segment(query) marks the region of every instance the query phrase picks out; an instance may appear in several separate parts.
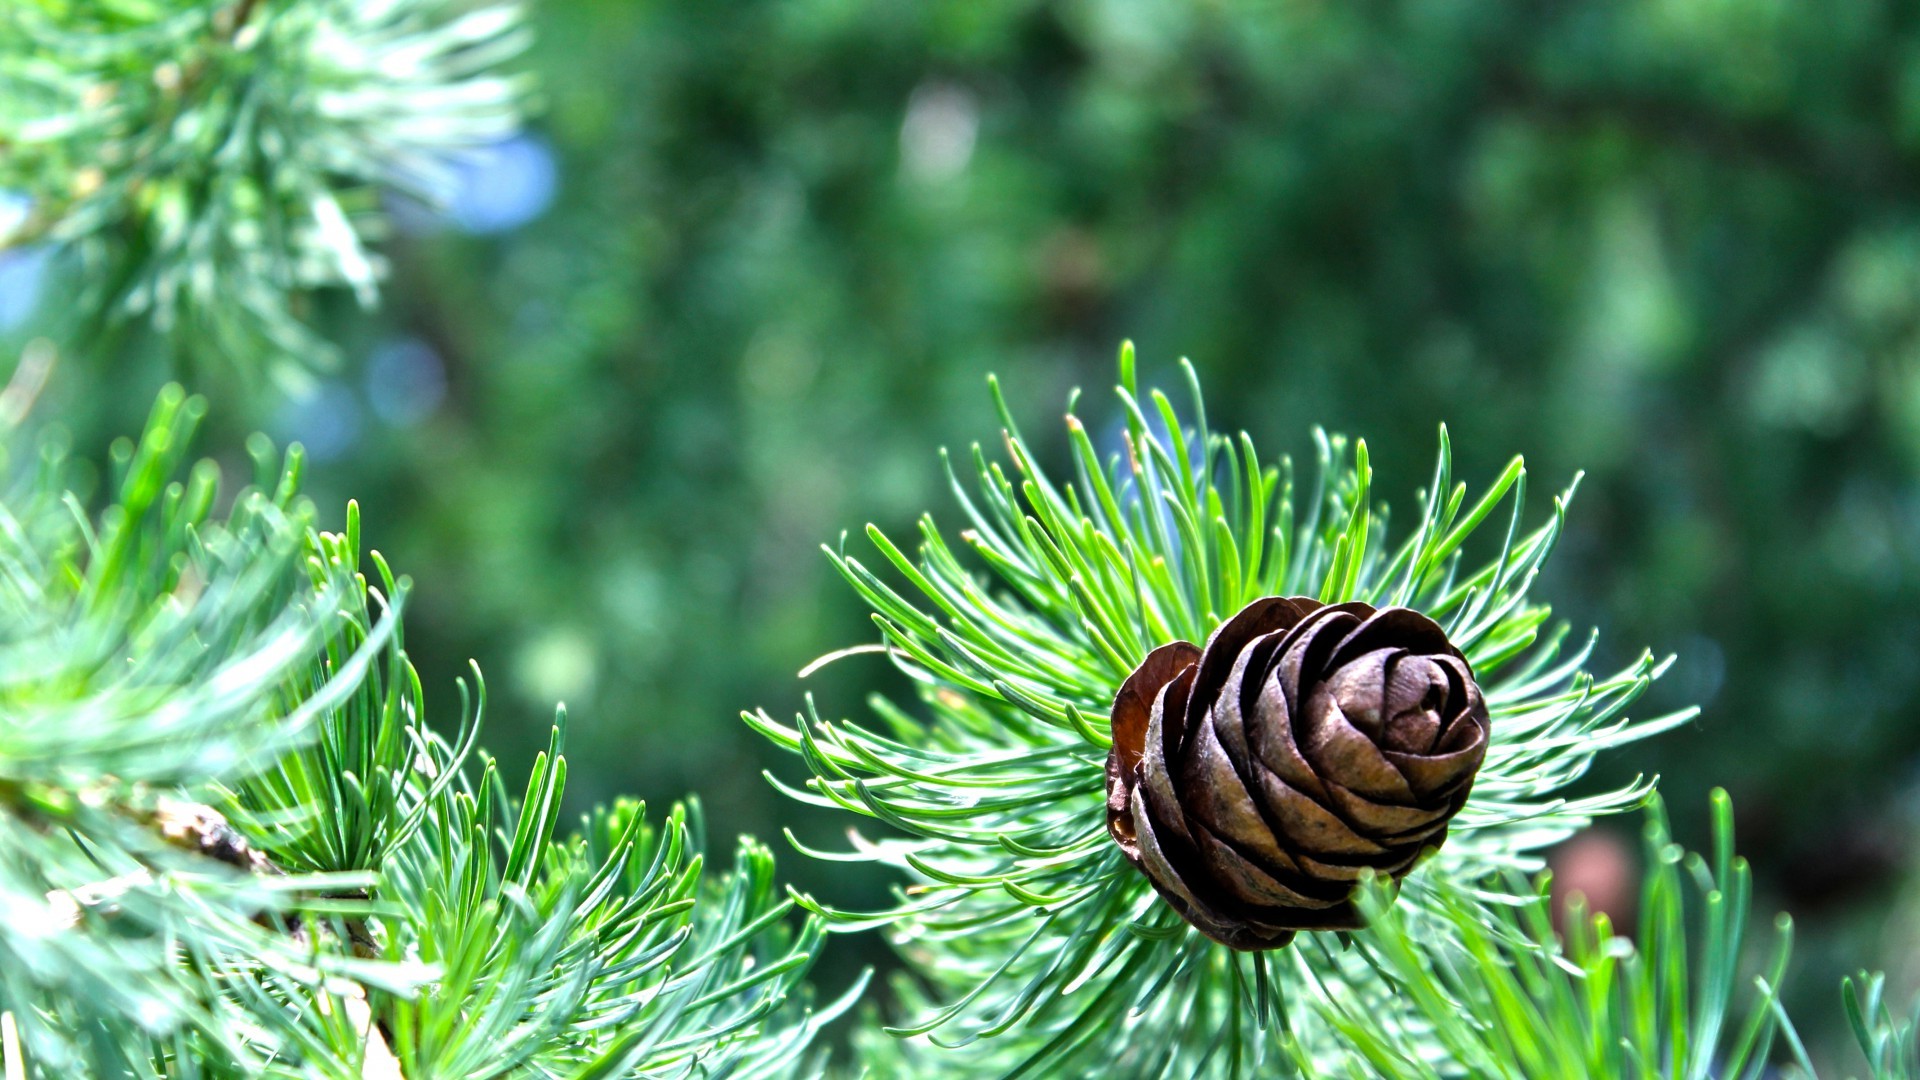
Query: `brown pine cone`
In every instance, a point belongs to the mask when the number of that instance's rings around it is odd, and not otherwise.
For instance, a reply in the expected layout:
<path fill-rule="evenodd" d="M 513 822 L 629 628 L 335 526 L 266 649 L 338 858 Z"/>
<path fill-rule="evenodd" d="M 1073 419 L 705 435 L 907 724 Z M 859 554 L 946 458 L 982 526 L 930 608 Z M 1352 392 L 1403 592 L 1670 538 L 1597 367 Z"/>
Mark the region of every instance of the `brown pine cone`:
<path fill-rule="evenodd" d="M 1107 781 L 1108 829 L 1127 857 L 1190 924 L 1221 943 L 1246 951 L 1281 948 L 1300 930 L 1351 929 L 1362 924 L 1354 900 L 1357 880 L 1367 868 L 1399 880 L 1422 854 L 1443 844 L 1449 821 L 1464 803 L 1487 748 L 1490 716 L 1468 664 L 1434 621 L 1410 609 L 1353 602 L 1329 606 L 1305 597 L 1269 597 L 1251 603 L 1216 630 L 1203 649 L 1181 640 L 1155 649 L 1123 684 L 1115 697 Z"/>

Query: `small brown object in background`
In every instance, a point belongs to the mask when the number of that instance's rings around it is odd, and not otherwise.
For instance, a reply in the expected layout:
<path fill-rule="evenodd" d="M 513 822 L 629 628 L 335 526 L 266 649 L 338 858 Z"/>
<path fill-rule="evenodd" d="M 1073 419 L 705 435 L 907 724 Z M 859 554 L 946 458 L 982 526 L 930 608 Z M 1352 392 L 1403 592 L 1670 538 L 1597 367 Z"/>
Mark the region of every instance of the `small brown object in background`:
<path fill-rule="evenodd" d="M 1551 871 L 1551 915 L 1555 930 L 1564 934 L 1567 906 L 1576 893 L 1583 898 L 1588 914 L 1606 914 L 1616 935 L 1628 938 L 1634 937 L 1639 891 L 1640 869 L 1634 848 L 1617 834 L 1606 829 L 1590 827 L 1578 833 L 1553 850 L 1548 860 Z"/>
<path fill-rule="evenodd" d="M 1106 765 L 1109 832 L 1128 859 L 1187 922 L 1220 943 L 1247 951 L 1282 948 L 1301 930 L 1352 929 L 1363 924 L 1353 898 L 1358 880 L 1368 869 L 1397 880 L 1426 852 L 1439 847 L 1485 756 L 1490 731 L 1487 707 L 1465 659 L 1435 622 L 1410 609 L 1353 602 L 1328 606 L 1306 597 L 1269 597 L 1251 603 L 1216 630 L 1203 649 L 1181 640 L 1153 650 L 1120 688 L 1112 712 L 1113 747 Z"/>

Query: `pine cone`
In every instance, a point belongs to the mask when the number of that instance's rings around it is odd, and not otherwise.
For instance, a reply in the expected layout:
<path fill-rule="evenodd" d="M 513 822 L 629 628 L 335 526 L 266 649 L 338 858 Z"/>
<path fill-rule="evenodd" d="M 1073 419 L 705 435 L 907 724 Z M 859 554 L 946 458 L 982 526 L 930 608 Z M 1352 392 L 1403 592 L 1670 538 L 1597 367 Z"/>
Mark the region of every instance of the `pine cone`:
<path fill-rule="evenodd" d="M 1127 857 L 1190 924 L 1221 943 L 1243 950 L 1279 949 L 1301 930 L 1350 929 L 1362 925 L 1354 900 L 1357 880 L 1367 868 L 1397 880 L 1426 852 L 1442 845 L 1449 822 L 1466 800 L 1490 737 L 1488 710 L 1467 662 L 1436 623 L 1411 609 L 1352 603 L 1327 606 L 1305 597 L 1266 597 L 1247 606 L 1216 630 L 1203 649 L 1181 640 L 1152 651 L 1116 694 L 1112 715 L 1113 747 L 1107 763 L 1108 829 Z"/>

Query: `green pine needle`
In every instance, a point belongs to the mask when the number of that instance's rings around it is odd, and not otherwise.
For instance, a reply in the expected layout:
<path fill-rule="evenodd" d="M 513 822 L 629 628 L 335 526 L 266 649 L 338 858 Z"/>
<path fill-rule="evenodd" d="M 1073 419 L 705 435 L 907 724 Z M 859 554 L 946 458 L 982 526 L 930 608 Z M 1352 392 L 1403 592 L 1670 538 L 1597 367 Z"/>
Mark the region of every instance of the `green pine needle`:
<path fill-rule="evenodd" d="M 302 698 L 378 635 L 383 644 L 350 695 L 321 717 L 317 738 L 297 750 L 278 756 L 269 769 L 245 779 L 222 803 L 229 816 L 245 822 L 279 867 L 320 872 L 370 870 L 384 865 L 387 856 L 414 838 L 435 798 L 457 779 L 453 770 L 423 781 L 423 791 L 409 794 L 423 750 L 426 710 L 420 678 L 406 655 L 399 613 L 411 583 L 396 577 L 378 551 L 369 554 L 381 584 L 376 588 L 361 575 L 360 516 L 357 504 L 349 503 L 344 534 L 315 533 L 309 560 L 315 578 L 353 581 L 334 614 L 332 632 L 290 693 Z M 484 698 L 470 709 L 463 682 L 459 733 L 448 757 L 463 762 L 474 750 Z"/>
<path fill-rule="evenodd" d="M 0 513 L 0 889 L 0 1009 L 10 1032 L 0 1058 L 31 1076 L 362 1077 L 399 1064 L 407 1077 L 815 1077 L 826 1065 L 814 1037 L 864 989 L 816 1008 L 804 980 L 825 931 L 779 889 L 770 850 L 744 838 L 729 872 L 705 873 L 697 805 L 676 806 L 657 827 L 632 801 L 593 812 L 571 836 L 559 827 L 567 773 L 563 717 L 517 798 L 491 759 L 470 770 L 486 694 L 478 676 L 451 743 L 433 732 L 399 624 L 407 586 L 372 552 L 378 585 L 361 576 L 360 514 L 350 505 L 343 535 L 313 531 L 311 505 L 298 497 L 301 453 L 253 444 L 261 481 L 216 517 L 218 470 L 204 462 L 176 480 L 204 403 L 172 386 L 161 396 L 143 438 L 113 448 L 111 502 L 95 514 L 77 494 L 57 432 L 33 455 L 12 458 Z M 245 836 L 245 870 L 165 837 L 156 810 L 172 801 L 215 802 Z M 0 446 L 16 455 L 25 437 L 8 429 Z M 0 423 L 14 418 L 12 391 L 0 396 Z"/>
<path fill-rule="evenodd" d="M 1875 1080 L 1910 1080 L 1920 1076 L 1920 1001 L 1916 1001 L 1905 1015 L 1895 1013 L 1885 999 L 1885 976 L 1881 973 L 1864 971 L 1843 981 L 1842 998 L 1847 1021 L 1869 1066 L 1868 1076 Z"/>
<path fill-rule="evenodd" d="M 1774 948 L 1756 976 L 1743 967 L 1751 897 L 1751 871 L 1733 852 L 1731 803 L 1724 792 L 1715 791 L 1712 856 L 1690 855 L 1672 843 L 1658 802 L 1649 811 L 1645 832 L 1646 862 L 1638 923 L 1630 937 L 1617 934 L 1605 916 L 1589 915 L 1576 895 L 1557 931 L 1545 877 L 1530 885 L 1514 874 L 1507 885 L 1526 902 L 1487 906 L 1463 889 L 1447 892 L 1434 908 L 1454 946 L 1440 953 L 1419 943 L 1430 930 L 1375 886 L 1362 900 L 1371 924 L 1365 946 L 1411 1010 L 1380 1010 L 1376 1001 L 1334 981 L 1310 1006 L 1342 1034 L 1348 1046 L 1341 1067 L 1392 1080 L 1421 1080 L 1456 1074 L 1516 1080 L 1533 1077 L 1757 1080 L 1775 1074 L 1775 1043 L 1783 1037 L 1802 1076 L 1814 1071 L 1777 1001 L 1790 949 L 1791 920 L 1776 919 Z M 1409 1051 L 1431 1042 L 1445 1049 L 1444 1058 L 1424 1061 Z"/>
<path fill-rule="evenodd" d="M 563 711 L 548 752 L 536 758 L 524 797 L 512 800 L 490 759 L 472 785 L 460 772 L 456 752 L 427 736 L 417 796 L 427 805 L 417 841 L 397 847 L 375 896 L 393 913 L 382 919 L 387 957 L 427 961 L 440 974 L 424 993 L 391 999 L 386 1014 L 394 1052 L 409 1076 L 484 1078 L 529 1075 L 578 1078 L 728 1076 L 746 1078 L 817 1075 L 823 1062 L 808 1050 L 815 1033 L 860 992 L 815 1012 L 808 1009 L 804 977 L 819 948 L 823 928 L 814 920 L 792 927 L 792 903 L 777 887 L 771 851 L 743 839 L 730 874 L 703 876 L 697 805 L 675 806 L 659 829 L 648 823 L 643 805 L 626 801 L 595 811 L 571 839 L 556 834 L 566 772 Z M 457 779 L 436 792 L 426 786 L 442 775 Z"/>
<path fill-rule="evenodd" d="M 166 798 L 190 797 L 256 773 L 312 738 L 321 718 L 346 700 L 386 641 L 384 627 L 339 650 L 325 674 L 307 673 L 331 610 L 351 587 L 342 573 L 302 566 L 312 508 L 294 497 L 301 457 L 291 451 L 262 485 L 239 492 L 226 516 L 215 515 L 220 471 L 208 461 L 187 468 L 187 447 L 205 403 L 171 386 L 159 397 L 142 438 L 112 447 L 106 505 L 90 510 L 57 429 L 34 441 L 17 427 L 4 431 L 6 489 L 0 503 L 0 912 L 0 1011 L 11 1015 L 24 1052 L 43 1075 L 145 1075 L 150 1054 L 191 1054 L 215 1067 L 263 1068 L 288 1027 L 251 1011 L 234 992 L 236 973 L 245 972 L 250 993 L 307 994 L 339 978 L 406 988 L 410 972 L 315 948 L 290 932 L 290 920 L 329 916 L 310 899 L 367 887 L 369 873 L 248 875 L 165 842 L 149 823 Z"/>
<path fill-rule="evenodd" d="M 369 239 L 382 231 L 381 188 L 432 203 L 450 191 L 454 152 L 503 138 L 515 128 L 526 87 L 500 71 L 529 41 L 516 7 L 443 0 L 311 0 L 303 3 L 185 0 L 108 4 L 23 0 L 0 9 L 0 186 L 30 200 L 28 217 L 0 246 L 45 242 L 73 255 L 85 270 L 62 337 L 76 339 L 132 318 L 148 321 L 188 360 L 210 359 L 249 371 L 266 359 L 283 378 L 333 359 L 333 349 L 305 326 L 300 314 L 304 293 L 323 288 L 349 288 L 363 305 L 373 303 L 384 268 Z"/>

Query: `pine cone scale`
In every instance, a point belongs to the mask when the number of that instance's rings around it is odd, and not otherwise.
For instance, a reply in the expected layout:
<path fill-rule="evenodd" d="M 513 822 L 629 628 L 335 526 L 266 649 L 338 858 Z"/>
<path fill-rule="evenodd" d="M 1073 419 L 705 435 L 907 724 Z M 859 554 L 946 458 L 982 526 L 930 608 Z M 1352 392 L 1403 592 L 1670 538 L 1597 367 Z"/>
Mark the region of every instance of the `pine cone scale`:
<path fill-rule="evenodd" d="M 1294 847 L 1296 858 L 1317 858 L 1337 861 L 1363 859 L 1387 854 L 1390 850 L 1356 832 L 1352 825 L 1322 802 L 1286 785 L 1268 788 L 1270 805 L 1281 836 Z"/>
<path fill-rule="evenodd" d="M 1168 759 L 1180 760 L 1178 748 L 1182 732 L 1178 724 L 1190 695 L 1185 691 L 1193 680 L 1196 667 L 1189 667 L 1176 676 L 1157 699 L 1150 715 L 1141 765 L 1133 779 L 1143 784 L 1147 792 L 1149 809 L 1157 809 L 1162 822 L 1167 823 L 1179 838 L 1188 839 L 1185 815 L 1179 811 L 1180 801 L 1173 786 L 1168 767 Z M 1136 813 L 1135 822 L 1137 827 L 1147 819 Z M 1169 715 L 1176 719 L 1174 723 L 1168 724 Z"/>
<path fill-rule="evenodd" d="M 1342 898 L 1318 896 L 1296 890 L 1265 870 L 1244 850 L 1203 828 L 1198 834 L 1200 846 L 1210 865 L 1219 865 L 1222 883 L 1244 903 L 1279 912 L 1292 908 L 1324 909 L 1339 903 Z M 1284 922 L 1284 916 L 1276 916 L 1276 926 Z"/>
<path fill-rule="evenodd" d="M 1186 917 L 1200 916 L 1222 925 L 1227 923 L 1226 917 L 1216 914 L 1183 884 L 1191 876 L 1196 879 L 1195 867 L 1176 868 L 1162 846 L 1151 816 L 1146 807 L 1145 788 L 1135 790 L 1132 801 L 1138 841 L 1139 863 L 1156 889 Z M 1194 844 L 1190 836 L 1181 836 L 1176 851 L 1190 850 Z"/>
<path fill-rule="evenodd" d="M 1106 765 L 1107 783 L 1107 811 L 1109 831 L 1131 859 L 1138 860 L 1138 852 L 1128 800 L 1132 785 L 1117 782 L 1117 776 L 1137 773 L 1147 738 L 1149 722 L 1156 700 L 1179 672 L 1192 666 L 1200 652 L 1188 642 L 1178 641 L 1153 650 L 1117 694 L 1112 716 L 1113 748 Z M 1153 687 L 1153 693 L 1143 693 L 1143 687 Z"/>
<path fill-rule="evenodd" d="M 1445 839 L 1447 826 L 1465 801 L 1489 740 L 1488 712 L 1468 665 L 1437 624 L 1414 611 L 1353 602 L 1328 606 L 1305 597 L 1268 597 L 1249 604 L 1216 629 L 1201 648 L 1180 641 L 1155 649 L 1118 689 L 1113 708 L 1114 745 L 1107 766 L 1109 831 L 1125 855 L 1189 924 L 1237 949 L 1280 948 L 1299 930 L 1358 927 L 1353 889 L 1369 870 L 1397 879 Z"/>
<path fill-rule="evenodd" d="M 1413 802 L 1413 791 L 1404 775 L 1388 761 L 1380 745 L 1352 723 L 1341 709 L 1331 689 L 1323 685 L 1314 694 L 1303 711 L 1306 734 L 1303 749 L 1307 759 L 1327 782 L 1340 783 L 1359 794 L 1379 801 L 1402 804 Z"/>
<path fill-rule="evenodd" d="M 1262 685 L 1254 712 L 1268 718 L 1268 722 L 1253 727 L 1249 734 L 1250 747 L 1260 764 L 1267 770 L 1293 788 L 1314 796 L 1324 796 L 1325 786 L 1294 740 L 1290 710 L 1283 687 L 1276 679 L 1270 679 Z"/>
<path fill-rule="evenodd" d="M 1357 828 L 1372 834 L 1389 838 L 1390 842 L 1401 843 L 1422 838 L 1439 827 L 1438 813 L 1421 807 L 1384 804 L 1367 799 L 1338 784 L 1329 784 L 1327 789 L 1332 799 L 1333 807 L 1340 816 Z"/>

